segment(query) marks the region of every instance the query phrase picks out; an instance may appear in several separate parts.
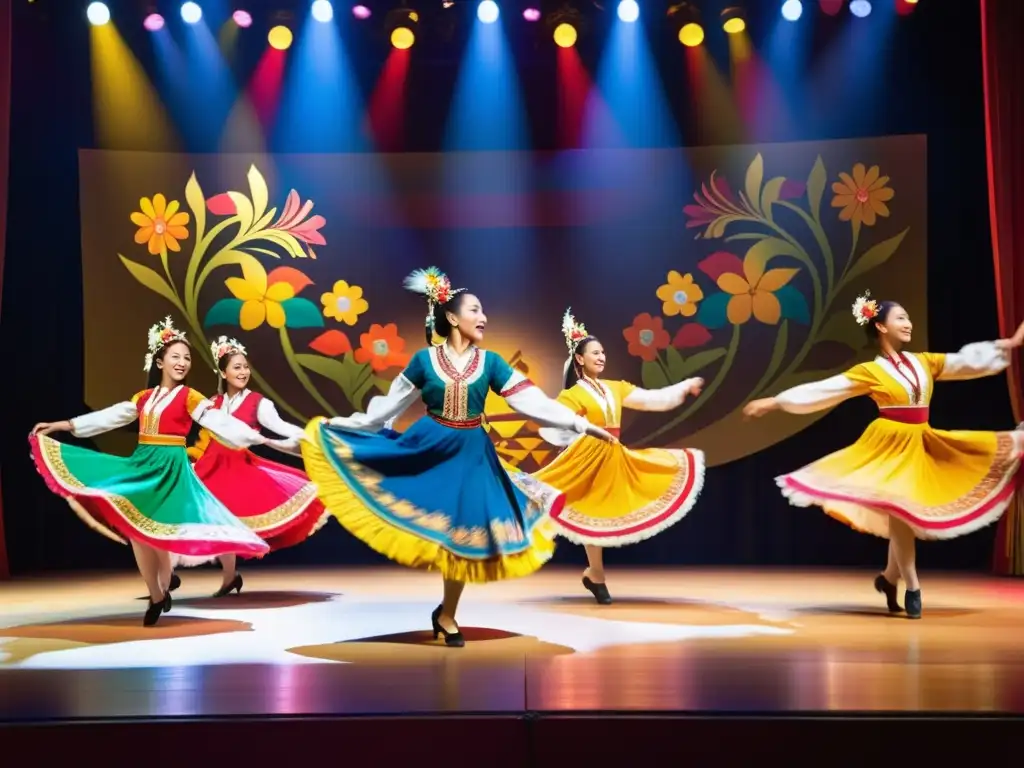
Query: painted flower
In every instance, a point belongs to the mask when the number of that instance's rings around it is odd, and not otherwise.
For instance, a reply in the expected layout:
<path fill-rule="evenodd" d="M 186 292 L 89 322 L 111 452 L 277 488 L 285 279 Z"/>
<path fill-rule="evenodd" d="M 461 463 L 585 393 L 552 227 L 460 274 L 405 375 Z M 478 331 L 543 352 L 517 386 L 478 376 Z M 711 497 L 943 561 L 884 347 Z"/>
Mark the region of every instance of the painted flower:
<path fill-rule="evenodd" d="M 623 335 L 628 344 L 628 353 L 645 361 L 649 362 L 655 360 L 659 350 L 667 348 L 670 342 L 669 333 L 664 329 L 662 317 L 653 317 L 646 312 L 635 317 L 632 326 L 623 330 Z"/>
<path fill-rule="evenodd" d="M 672 346 L 678 349 L 696 348 L 702 346 L 711 340 L 711 335 L 706 327 L 698 323 L 686 323 L 680 327 L 672 342 Z"/>
<path fill-rule="evenodd" d="M 318 336 L 307 344 L 310 348 L 328 357 L 335 357 L 343 354 L 352 351 L 351 343 L 346 335 L 342 332 L 335 329 L 331 329 Z"/>
<path fill-rule="evenodd" d="M 164 195 L 158 193 L 151 199 L 143 197 L 140 201 L 141 211 L 131 213 L 131 221 L 139 227 L 135 235 L 135 243 L 148 245 L 149 254 L 158 255 L 166 251 L 181 252 L 179 241 L 188 238 L 189 213 L 180 210 L 179 201 L 173 200 L 168 203 Z"/>
<path fill-rule="evenodd" d="M 669 317 L 680 315 L 687 317 L 691 317 L 697 313 L 697 303 L 703 299 L 704 295 L 702 289 L 694 283 L 693 275 L 689 273 L 682 275 L 678 272 L 673 270 L 668 273 L 666 282 L 657 289 L 656 295 L 663 303 L 663 314 Z"/>
<path fill-rule="evenodd" d="M 326 240 L 318 230 L 326 225 L 326 219 L 320 215 L 308 216 L 314 205 L 313 200 L 307 200 L 303 205 L 297 191 L 293 189 L 289 193 L 282 214 L 268 229 L 287 232 L 297 239 L 309 245 L 326 245 Z"/>
<path fill-rule="evenodd" d="M 361 287 L 356 285 L 349 285 L 344 279 L 335 282 L 331 292 L 322 293 L 321 300 L 323 307 L 323 315 L 353 327 L 357 323 L 359 316 L 368 310 L 368 303 L 363 297 L 363 291 Z"/>
<path fill-rule="evenodd" d="M 766 269 L 766 260 L 755 246 L 750 249 L 742 261 L 732 253 L 718 252 L 701 261 L 698 267 L 714 280 L 722 292 L 709 297 L 702 303 L 697 320 L 709 328 L 716 328 L 726 324 L 743 325 L 753 317 L 764 324 L 775 325 L 784 318 L 804 323 L 809 322 L 809 312 L 803 295 L 789 284 L 799 270 L 794 268 Z"/>
<path fill-rule="evenodd" d="M 833 183 L 832 188 L 835 195 L 832 201 L 832 207 L 840 208 L 839 217 L 840 221 L 850 221 L 855 226 L 873 226 L 879 217 L 889 217 L 890 211 L 886 203 L 894 197 L 894 190 L 887 186 L 889 176 L 880 176 L 879 166 L 873 166 L 867 171 L 863 163 L 857 163 L 852 170 L 852 174 L 840 173 L 840 181 Z"/>
<path fill-rule="evenodd" d="M 377 324 L 372 324 L 367 332 L 360 335 L 360 347 L 354 351 L 354 356 L 357 363 L 364 364 L 369 363 L 373 371 L 378 372 L 394 367 L 406 366 L 411 356 L 404 352 L 405 342 L 398 334 L 397 325 L 392 323 L 384 326 Z"/>
<path fill-rule="evenodd" d="M 762 199 L 751 199 L 745 194 L 735 194 L 726 179 L 717 175 L 717 171 L 713 171 L 708 181 L 702 184 L 700 190 L 694 193 L 695 204 L 687 204 L 683 210 L 688 218 L 686 228 L 704 228 L 704 232 L 697 237 L 717 238 L 723 235 L 728 224 L 736 221 L 762 218 Z M 775 199 L 782 200 L 799 198 L 806 192 L 806 184 L 796 181 L 779 177 L 774 180 Z M 762 163 L 759 155 L 751 165 Z"/>
<path fill-rule="evenodd" d="M 286 315 L 282 303 L 294 297 L 297 292 L 291 281 L 284 279 L 272 280 L 258 261 L 254 259 L 242 263 L 243 277 L 232 277 L 225 280 L 225 285 L 235 298 L 242 301 L 238 322 L 242 329 L 248 331 L 256 329 L 266 322 L 270 327 L 278 329 L 286 325 Z"/>

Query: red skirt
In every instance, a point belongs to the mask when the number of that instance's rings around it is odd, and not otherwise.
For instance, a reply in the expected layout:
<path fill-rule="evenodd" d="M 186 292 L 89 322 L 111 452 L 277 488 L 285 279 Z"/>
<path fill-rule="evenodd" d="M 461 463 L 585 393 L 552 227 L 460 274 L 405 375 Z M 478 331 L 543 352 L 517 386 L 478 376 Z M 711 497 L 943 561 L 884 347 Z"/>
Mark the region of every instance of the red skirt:
<path fill-rule="evenodd" d="M 217 499 L 253 532 L 266 541 L 272 551 L 298 544 L 317 531 L 329 519 L 324 507 L 317 497 L 316 487 L 301 470 L 261 458 L 249 451 L 230 448 L 215 440 L 210 440 L 202 456 L 194 465 L 194 470 L 201 481 Z"/>

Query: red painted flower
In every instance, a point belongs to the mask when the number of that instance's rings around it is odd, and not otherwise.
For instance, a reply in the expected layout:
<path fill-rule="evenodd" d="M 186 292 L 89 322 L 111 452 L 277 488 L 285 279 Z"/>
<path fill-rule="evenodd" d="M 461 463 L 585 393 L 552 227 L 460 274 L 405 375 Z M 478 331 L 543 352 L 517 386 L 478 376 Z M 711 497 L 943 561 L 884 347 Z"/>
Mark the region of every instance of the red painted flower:
<path fill-rule="evenodd" d="M 702 346 L 711 340 L 711 335 L 707 328 L 699 323 L 687 323 L 682 326 L 676 334 L 672 342 L 673 347 L 680 349 L 693 348 Z"/>
<path fill-rule="evenodd" d="M 670 342 L 669 333 L 663 328 L 663 321 L 661 317 L 653 317 L 646 312 L 635 317 L 631 327 L 624 329 L 623 334 L 628 343 L 628 350 L 629 354 L 648 362 L 655 360 L 659 350 L 667 348 Z"/>
<path fill-rule="evenodd" d="M 331 329 L 316 337 L 308 346 L 315 351 L 323 355 L 330 357 L 336 357 L 352 350 L 352 345 L 345 333 L 335 329 Z"/>

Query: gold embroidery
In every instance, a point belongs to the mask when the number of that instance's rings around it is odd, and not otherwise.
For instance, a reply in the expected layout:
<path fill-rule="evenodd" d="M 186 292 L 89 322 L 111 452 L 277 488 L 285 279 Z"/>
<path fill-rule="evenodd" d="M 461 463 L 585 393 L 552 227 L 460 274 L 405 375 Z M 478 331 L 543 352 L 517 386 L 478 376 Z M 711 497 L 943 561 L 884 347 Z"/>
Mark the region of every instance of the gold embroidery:
<path fill-rule="evenodd" d="M 317 497 L 315 485 L 310 482 L 305 485 L 295 494 L 283 503 L 268 512 L 257 515 L 239 518 L 248 528 L 258 534 L 265 531 L 275 529 L 297 518 L 304 513 Z"/>
<path fill-rule="evenodd" d="M 491 521 L 490 526 L 491 534 L 496 543 L 500 545 L 517 544 L 521 543 L 526 540 L 525 534 L 521 527 L 517 522 L 511 521 Z"/>
<path fill-rule="evenodd" d="M 139 445 L 170 446 L 186 447 L 186 438 L 179 436 L 150 433 L 140 433 L 138 440 Z"/>
<path fill-rule="evenodd" d="M 690 464 L 686 456 L 678 456 L 679 466 L 668 489 L 657 499 L 623 516 L 611 518 L 598 518 L 583 513 L 569 505 L 565 506 L 557 519 L 583 527 L 596 530 L 610 530 L 628 528 L 648 522 L 651 518 L 655 518 L 662 514 L 678 501 L 691 478 Z M 684 452 L 675 450 L 665 449 L 675 454 Z"/>
<path fill-rule="evenodd" d="M 47 469 L 63 488 L 71 493 L 101 500 L 107 503 L 133 528 L 149 538 L 168 539 L 183 538 L 182 534 L 188 532 L 189 527 L 200 531 L 204 541 L 226 541 L 234 543 L 251 543 L 247 538 L 235 537 L 239 532 L 229 527 L 212 524 L 165 524 L 152 520 L 135 507 L 127 498 L 116 494 L 87 487 L 72 474 L 62 457 L 62 444 L 50 438 L 44 437 L 39 440 L 42 456 Z"/>
<path fill-rule="evenodd" d="M 479 348 L 474 348 L 472 357 L 462 372 L 458 371 L 441 346 L 433 348 L 438 365 L 444 377 L 443 381 L 445 388 L 442 410 L 442 417 L 451 421 L 466 421 L 469 416 L 469 387 L 466 382 L 474 375 L 480 363 L 481 355 Z"/>
<path fill-rule="evenodd" d="M 809 495 L 815 496 L 814 487 L 826 489 L 828 493 L 851 497 L 853 503 L 869 507 L 876 504 L 886 507 L 894 505 L 922 521 L 961 517 L 975 510 L 989 499 L 1007 479 L 1008 469 L 1016 463 L 1014 456 L 1015 449 L 1011 433 L 996 432 L 997 447 L 986 475 L 969 493 L 955 500 L 942 505 L 925 506 L 905 498 L 894 498 L 890 492 L 866 490 L 860 486 L 844 485 L 832 476 L 824 477 L 819 475 L 812 469 L 796 472 L 789 475 L 802 484 L 810 486 Z M 832 499 L 824 498 L 821 503 L 829 503 Z M 809 491 L 801 489 L 802 494 Z"/>

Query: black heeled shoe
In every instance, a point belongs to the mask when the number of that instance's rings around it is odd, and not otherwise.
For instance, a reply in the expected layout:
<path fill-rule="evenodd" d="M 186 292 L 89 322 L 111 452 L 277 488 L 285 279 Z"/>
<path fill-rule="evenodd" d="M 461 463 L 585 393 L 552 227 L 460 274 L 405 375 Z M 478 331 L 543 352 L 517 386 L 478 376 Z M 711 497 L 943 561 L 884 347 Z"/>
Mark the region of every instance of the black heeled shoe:
<path fill-rule="evenodd" d="M 599 584 L 594 582 L 588 577 L 584 576 L 582 580 L 582 584 L 587 590 L 591 592 L 598 604 L 605 605 L 610 605 L 613 601 L 606 584 L 602 583 Z"/>
<path fill-rule="evenodd" d="M 443 635 L 446 646 L 451 647 L 464 647 L 465 641 L 460 629 L 451 634 L 441 626 L 439 622 L 439 618 L 443 607 L 440 605 L 432 612 L 431 619 L 434 640 L 437 640 L 440 635 Z"/>
<path fill-rule="evenodd" d="M 170 580 L 168 591 L 172 592 L 178 589 L 181 585 L 181 581 L 180 577 L 176 574 L 172 573 Z"/>
<path fill-rule="evenodd" d="M 897 597 L 897 585 L 893 584 L 886 579 L 884 575 L 880 574 L 874 579 L 874 586 L 877 592 L 885 595 L 889 612 L 894 613 L 898 613 L 904 610 L 899 604 Z"/>
<path fill-rule="evenodd" d="M 172 605 L 172 601 L 169 590 L 161 601 L 153 602 L 151 599 L 143 619 L 143 626 L 150 627 L 156 625 L 161 615 L 169 611 Z"/>
<path fill-rule="evenodd" d="M 907 590 L 905 594 L 905 598 L 907 617 L 911 619 L 920 619 L 922 615 L 922 608 L 921 589 L 916 590 Z"/>
<path fill-rule="evenodd" d="M 214 598 L 221 598 L 229 595 L 233 591 L 240 595 L 243 585 L 243 579 L 240 573 L 237 573 L 233 579 L 229 584 L 218 589 L 213 595 Z"/>

